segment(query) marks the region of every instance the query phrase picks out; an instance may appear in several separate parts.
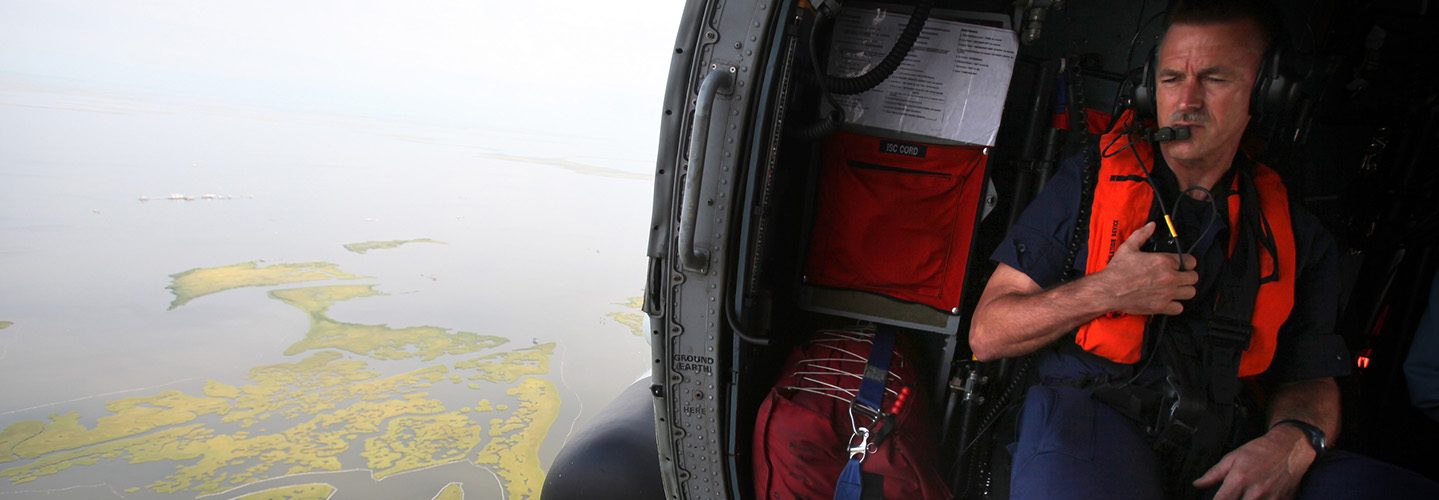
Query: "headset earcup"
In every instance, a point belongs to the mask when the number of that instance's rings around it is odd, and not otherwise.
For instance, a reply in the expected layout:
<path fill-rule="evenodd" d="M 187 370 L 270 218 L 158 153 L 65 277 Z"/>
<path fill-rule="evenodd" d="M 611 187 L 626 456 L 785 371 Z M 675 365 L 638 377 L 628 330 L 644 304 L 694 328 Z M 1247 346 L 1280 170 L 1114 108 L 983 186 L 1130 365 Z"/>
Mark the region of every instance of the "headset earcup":
<path fill-rule="evenodd" d="M 1273 57 L 1276 52 L 1273 47 L 1263 55 L 1256 74 L 1249 105 L 1249 115 L 1256 119 L 1264 115 L 1266 111 L 1267 98 L 1268 90 L 1272 81 L 1271 72 L 1274 65 Z"/>
<path fill-rule="evenodd" d="M 1276 42 L 1266 54 L 1261 63 L 1255 82 L 1254 88 L 1251 94 L 1250 115 L 1254 117 L 1259 117 L 1269 114 L 1279 114 L 1288 104 L 1293 86 L 1292 80 L 1286 76 L 1283 70 L 1284 52 L 1283 45 Z"/>
<path fill-rule="evenodd" d="M 1139 116 L 1147 118 L 1157 118 L 1157 105 L 1155 91 L 1155 80 L 1154 76 L 1156 52 L 1152 49 L 1146 61 L 1138 83 L 1133 90 L 1132 107 Z"/>

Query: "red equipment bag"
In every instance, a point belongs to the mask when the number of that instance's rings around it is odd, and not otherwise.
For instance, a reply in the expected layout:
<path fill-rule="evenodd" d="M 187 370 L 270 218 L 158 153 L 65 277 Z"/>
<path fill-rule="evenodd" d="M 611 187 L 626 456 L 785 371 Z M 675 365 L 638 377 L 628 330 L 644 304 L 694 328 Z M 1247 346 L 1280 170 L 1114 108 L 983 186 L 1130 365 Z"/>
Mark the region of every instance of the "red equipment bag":
<path fill-rule="evenodd" d="M 939 145 L 888 139 L 848 132 L 835 133 L 825 145 L 815 220 L 805 268 L 807 283 L 872 292 L 950 312 L 958 308 L 984 181 L 984 147 Z"/>
<path fill-rule="evenodd" d="M 792 351 L 774 388 L 760 406 L 755 424 L 753 469 L 757 499 L 834 499 L 836 483 L 849 457 L 847 450 L 852 433 L 850 409 L 866 366 L 873 332 L 865 330 L 821 330 L 814 338 Z M 885 499 L 907 500 L 951 498 L 951 493 L 934 466 L 938 436 L 934 431 L 917 370 L 903 359 L 904 338 L 900 338 L 890 365 L 883 408 L 892 408 L 899 393 L 911 388 L 895 415 L 889 435 L 873 448 L 861 464 L 867 498 L 881 488 Z"/>

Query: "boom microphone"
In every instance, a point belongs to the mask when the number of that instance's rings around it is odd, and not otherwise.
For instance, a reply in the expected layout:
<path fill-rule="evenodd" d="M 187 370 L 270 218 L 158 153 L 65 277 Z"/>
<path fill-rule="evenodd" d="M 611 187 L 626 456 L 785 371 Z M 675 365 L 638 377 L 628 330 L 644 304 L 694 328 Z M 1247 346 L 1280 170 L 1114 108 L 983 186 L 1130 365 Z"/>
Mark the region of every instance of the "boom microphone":
<path fill-rule="evenodd" d="M 1161 127 L 1149 134 L 1147 138 L 1150 142 L 1157 143 L 1161 143 L 1171 141 L 1188 139 L 1191 135 L 1191 130 L 1189 126 L 1181 126 L 1177 127 Z"/>

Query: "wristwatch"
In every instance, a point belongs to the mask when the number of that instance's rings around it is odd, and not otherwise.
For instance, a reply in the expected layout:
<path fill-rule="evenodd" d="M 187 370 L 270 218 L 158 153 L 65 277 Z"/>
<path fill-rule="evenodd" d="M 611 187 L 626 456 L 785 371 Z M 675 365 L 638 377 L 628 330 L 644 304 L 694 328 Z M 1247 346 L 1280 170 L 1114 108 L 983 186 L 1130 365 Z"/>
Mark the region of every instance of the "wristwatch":
<path fill-rule="evenodd" d="M 1277 422 L 1270 427 L 1270 430 L 1281 425 L 1291 425 L 1299 429 L 1307 435 L 1309 443 L 1314 449 L 1316 453 L 1316 459 L 1323 456 L 1327 449 L 1326 435 L 1320 428 L 1302 420 L 1292 419 L 1286 419 Z"/>

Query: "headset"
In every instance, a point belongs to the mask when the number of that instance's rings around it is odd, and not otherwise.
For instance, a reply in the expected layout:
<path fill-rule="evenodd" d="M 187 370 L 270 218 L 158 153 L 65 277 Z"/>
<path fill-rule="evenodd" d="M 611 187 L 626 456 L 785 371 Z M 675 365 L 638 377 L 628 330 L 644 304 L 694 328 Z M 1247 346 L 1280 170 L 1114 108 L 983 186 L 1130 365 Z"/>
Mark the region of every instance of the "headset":
<path fill-rule="evenodd" d="M 1289 57 L 1279 36 L 1274 38 L 1261 61 L 1251 94 L 1249 110 L 1251 116 L 1281 115 L 1293 100 L 1296 87 L 1296 79 L 1286 74 L 1283 69 Z M 1157 46 L 1151 49 L 1138 84 L 1133 88 L 1132 106 L 1136 113 L 1143 117 L 1150 118 L 1157 118 L 1156 86 L 1157 54 Z"/>

